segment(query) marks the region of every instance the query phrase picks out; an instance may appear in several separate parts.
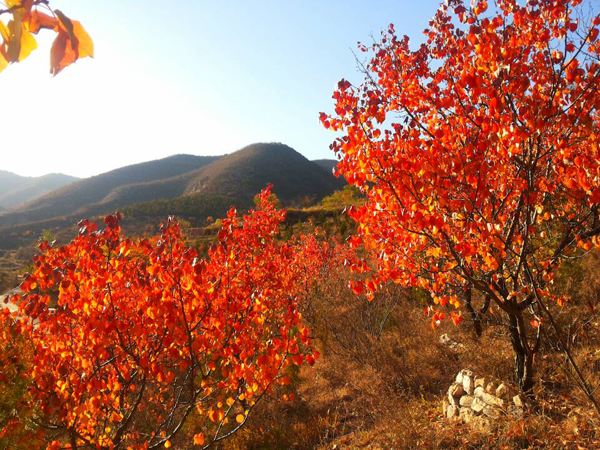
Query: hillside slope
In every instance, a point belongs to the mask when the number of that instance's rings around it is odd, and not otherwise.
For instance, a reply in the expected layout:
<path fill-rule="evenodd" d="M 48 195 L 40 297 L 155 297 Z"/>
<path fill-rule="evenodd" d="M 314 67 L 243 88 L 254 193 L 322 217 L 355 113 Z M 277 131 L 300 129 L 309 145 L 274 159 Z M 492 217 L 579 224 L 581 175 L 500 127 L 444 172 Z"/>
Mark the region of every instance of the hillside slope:
<path fill-rule="evenodd" d="M 248 146 L 231 154 L 219 157 L 204 157 L 188 155 L 176 155 L 165 159 L 128 166 L 74 183 L 43 196 L 14 211 L 0 215 L 0 229 L 5 235 L 6 240 L 13 240 L 7 235 L 22 234 L 29 229 L 36 232 L 41 228 L 52 228 L 60 224 L 73 223 L 83 217 L 91 217 L 126 209 L 146 217 L 152 216 L 161 219 L 170 214 L 184 215 L 197 218 L 220 214 L 230 206 L 245 208 L 251 205 L 254 195 L 271 182 L 274 186 L 274 191 L 285 205 L 295 205 L 318 201 L 341 187 L 342 183 L 328 171 L 310 161 L 290 147 L 279 143 L 261 143 Z"/>
<path fill-rule="evenodd" d="M 199 168 L 213 161 L 216 157 L 207 156 L 175 155 L 163 159 L 131 165 L 76 182 L 38 198 L 11 213 L 0 217 L 0 227 L 5 226 L 45 220 L 56 217 L 97 214 L 103 213 L 112 206 L 124 206 L 124 204 L 114 204 L 110 203 L 103 208 L 103 201 L 115 191 L 131 184 L 144 183 L 173 177 Z M 151 192 L 151 198 L 163 198 L 168 195 L 159 190 Z M 131 198 L 131 202 L 148 200 L 144 197 L 139 199 Z"/>
<path fill-rule="evenodd" d="M 338 161 L 334 159 L 320 159 L 316 160 L 311 161 L 318 165 L 327 171 L 331 173 L 336 165 L 337 165 Z"/>
<path fill-rule="evenodd" d="M 13 173 L 6 171 L 0 170 L 0 193 L 6 192 L 13 189 L 19 187 L 23 182 L 26 177 L 23 177 Z"/>
<path fill-rule="evenodd" d="M 270 183 L 273 184 L 274 192 L 285 206 L 314 202 L 323 198 L 341 187 L 342 183 L 325 170 L 307 159 L 290 147 L 280 143 L 258 143 L 243 148 L 231 154 L 224 156 L 199 170 L 170 179 L 144 185 L 128 186 L 128 189 L 113 193 L 111 201 L 122 202 L 129 196 L 140 198 L 147 192 L 154 190 L 153 185 L 160 184 L 162 190 L 174 193 L 181 189 L 180 194 L 168 200 L 151 201 L 127 207 L 128 214 L 147 217 L 151 216 L 160 217 L 171 215 L 200 218 L 209 215 L 219 216 L 230 206 L 245 208 L 252 205 L 253 196 Z"/>
<path fill-rule="evenodd" d="M 0 211 L 17 207 L 52 191 L 72 183 L 78 180 L 78 178 L 62 174 L 49 174 L 38 177 L 25 177 L 4 171 L 0 171 Z"/>
<path fill-rule="evenodd" d="M 77 181 L 78 178 L 62 174 L 48 174 L 40 177 L 23 177 L 22 182 L 10 189 L 0 191 L 0 205 L 6 209 L 14 208 L 32 201 L 39 197 Z"/>
<path fill-rule="evenodd" d="M 287 145 L 276 143 L 258 143 L 246 147 L 216 161 L 197 172 L 188 185 L 185 194 L 207 193 L 224 195 L 241 200 L 251 200 L 255 194 L 270 183 L 274 185 L 274 191 L 284 204 L 288 204 L 308 198 L 314 201 L 328 195 L 340 187 L 340 183 L 328 172 Z"/>

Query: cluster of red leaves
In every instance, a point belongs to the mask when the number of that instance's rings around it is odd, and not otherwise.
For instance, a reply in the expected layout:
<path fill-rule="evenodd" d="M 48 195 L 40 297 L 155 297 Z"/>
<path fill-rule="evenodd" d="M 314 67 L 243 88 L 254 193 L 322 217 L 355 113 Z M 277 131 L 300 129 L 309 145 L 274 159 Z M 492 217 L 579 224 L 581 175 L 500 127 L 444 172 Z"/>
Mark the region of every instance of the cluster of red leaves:
<path fill-rule="evenodd" d="M 54 75 L 80 58 L 93 56 L 93 43 L 89 35 L 78 21 L 72 20 L 59 10 L 52 10 L 48 5 L 48 0 L 5 0 L 6 9 L 0 9 L 0 15 L 5 13 L 11 15 L 11 19 L 6 24 L 0 20 L 0 73 L 10 63 L 22 61 L 38 46 L 33 35 L 38 33 L 42 29 L 47 29 L 55 32 L 56 36 L 51 49 L 51 64 L 50 71 Z M 45 8 L 47 14 L 40 9 Z"/>
<path fill-rule="evenodd" d="M 28 378 L 29 362 L 32 356 L 32 350 L 26 341 L 27 333 L 21 329 L 21 323 L 15 321 L 8 309 L 2 308 L 0 312 L 0 448 L 29 448 L 42 446 L 43 431 L 31 429 L 29 422 L 35 415 L 29 400 L 28 391 Z"/>
<path fill-rule="evenodd" d="M 591 16 L 579 0 L 500 0 L 492 10 L 484 0 L 474 1 L 470 7 L 460 0 L 443 3 L 425 33 L 427 41 L 413 50 L 407 37 L 398 38 L 392 25 L 373 46 L 360 48 L 372 54 L 365 68 L 365 80 L 358 87 L 343 79 L 334 94 L 335 115 L 320 114 L 324 126 L 344 133 L 331 146 L 340 158 L 337 171 L 369 197 L 366 204 L 350 212 L 359 225 L 358 235 L 352 242 L 373 251 L 375 268 L 370 278 L 353 283 L 354 292 L 371 295 L 386 280 L 427 289 L 438 304 L 459 306 L 459 295 L 472 286 L 506 310 L 521 311 L 535 299 L 549 296 L 548 283 L 552 281 L 554 268 L 565 253 L 599 245 L 600 162 L 599 147 L 600 65 L 599 16 Z M 355 271 L 364 272 L 362 263 L 355 262 Z"/>
<path fill-rule="evenodd" d="M 29 325 L 27 338 L 35 350 L 31 364 L 31 396 L 42 411 L 41 420 L 46 427 L 63 435 L 48 448 L 59 448 L 64 441 L 100 448 L 151 448 L 167 446 L 191 416 L 197 431 L 193 440 L 196 445 L 209 445 L 226 437 L 242 426 L 255 403 L 275 383 L 287 384 L 286 373 L 290 366 L 315 362 L 308 329 L 303 325 L 297 305 L 305 292 L 307 279 L 319 264 L 321 244 L 311 238 L 282 242 L 277 236 L 286 212 L 277 210 L 270 199 L 270 188 L 258 195 L 257 208 L 241 218 L 232 209 L 224 220 L 217 241 L 204 259 L 185 244 L 176 221 L 170 220 L 156 238 L 135 240 L 123 237 L 117 216 L 107 216 L 104 230 L 86 221 L 80 223 L 80 235 L 67 245 L 56 249 L 43 243 L 32 274 L 22 284 L 23 295 L 14 297 Z"/>

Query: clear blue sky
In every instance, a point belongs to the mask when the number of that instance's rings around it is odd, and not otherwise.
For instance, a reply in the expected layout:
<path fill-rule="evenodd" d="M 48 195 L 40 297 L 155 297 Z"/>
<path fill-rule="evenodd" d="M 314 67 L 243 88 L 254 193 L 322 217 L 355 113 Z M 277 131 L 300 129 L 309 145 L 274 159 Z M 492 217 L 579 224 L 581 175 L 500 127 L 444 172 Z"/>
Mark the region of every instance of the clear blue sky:
<path fill-rule="evenodd" d="M 439 0 L 253 0 L 220 1 L 190 0 L 51 0 L 52 5 L 82 22 L 94 39 L 96 58 L 78 62 L 53 79 L 48 73 L 50 34 L 40 38 L 40 48 L 25 61 L 10 67 L 0 74 L 0 118 L 2 125 L 2 147 L 0 151 L 0 168 L 25 175 L 61 172 L 79 176 L 88 176 L 128 164 L 167 156 L 175 153 L 214 154 L 229 153 L 253 142 L 276 141 L 290 145 L 310 159 L 334 157 L 327 148 L 334 136 L 319 125 L 318 112 L 332 110 L 331 94 L 339 78 L 360 79 L 352 53 L 358 41 L 368 42 L 390 23 L 394 23 L 399 34 L 407 34 L 418 42 L 439 4 Z"/>

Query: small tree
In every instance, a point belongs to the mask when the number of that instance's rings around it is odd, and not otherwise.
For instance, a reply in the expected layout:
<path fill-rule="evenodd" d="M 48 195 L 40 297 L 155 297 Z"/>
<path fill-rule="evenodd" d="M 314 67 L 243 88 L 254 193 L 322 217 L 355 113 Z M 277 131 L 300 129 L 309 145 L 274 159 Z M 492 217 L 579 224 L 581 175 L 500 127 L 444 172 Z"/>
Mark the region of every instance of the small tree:
<path fill-rule="evenodd" d="M 550 319 L 548 307 L 551 302 L 562 304 L 566 300 L 552 295 L 549 288 L 561 259 L 599 245 L 600 166 L 599 161 L 600 107 L 600 44 L 597 37 L 600 18 L 577 0 L 499 0 L 490 12 L 486 0 L 474 1 L 469 9 L 462 0 L 451 0 L 441 6 L 425 32 L 426 42 L 411 50 L 408 37 L 398 38 L 392 25 L 373 46 L 360 48 L 373 55 L 364 67 L 365 79 L 358 87 L 343 79 L 334 94 L 335 115 L 320 114 L 324 126 L 343 133 L 331 146 L 341 159 L 336 170 L 368 196 L 367 204 L 350 212 L 359 225 L 357 243 L 374 252 L 369 278 L 352 283 L 356 292 L 366 291 L 369 298 L 387 280 L 428 290 L 436 304 L 458 309 L 462 302 L 480 330 L 479 316 L 492 302 L 505 314 L 516 361 L 516 377 L 522 390 L 529 391 L 533 384 L 534 359 L 540 344 L 542 325 Z M 360 271 L 368 270 L 364 262 L 354 265 Z M 458 322 L 461 316 L 457 309 L 450 314 Z M 438 310 L 436 320 L 447 314 Z"/>
<path fill-rule="evenodd" d="M 31 404 L 41 411 L 36 423 L 55 437 L 50 449 L 70 444 L 72 448 L 168 448 L 184 426 L 196 428 L 186 446 L 206 447 L 227 437 L 242 427 L 256 402 L 275 384 L 285 384 L 288 367 L 315 360 L 308 331 L 302 324 L 298 304 L 306 288 L 307 278 L 318 266 L 318 245 L 314 239 L 283 242 L 276 238 L 286 212 L 274 208 L 270 188 L 258 195 L 257 209 L 240 218 L 233 209 L 223 221 L 217 242 L 204 258 L 185 245 L 177 224 L 171 220 L 156 238 L 135 240 L 123 237 L 117 216 L 108 216 L 103 231 L 87 221 L 81 222 L 79 236 L 66 246 L 55 248 L 43 243 L 32 274 L 21 285 L 24 294 L 11 299 L 21 305 L 23 332 L 35 351 L 30 362 Z"/>

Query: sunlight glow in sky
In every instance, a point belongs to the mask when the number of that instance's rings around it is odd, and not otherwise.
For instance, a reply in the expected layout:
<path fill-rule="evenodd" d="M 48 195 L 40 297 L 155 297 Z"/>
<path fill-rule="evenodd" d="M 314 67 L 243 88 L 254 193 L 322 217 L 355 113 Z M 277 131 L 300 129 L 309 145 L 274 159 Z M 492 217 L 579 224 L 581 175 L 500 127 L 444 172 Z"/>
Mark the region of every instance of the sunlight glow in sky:
<path fill-rule="evenodd" d="M 360 80 L 353 56 L 357 41 L 368 42 L 392 21 L 398 32 L 418 41 L 438 6 L 439 0 L 362 0 L 272 0 L 246 1 L 172 0 L 168 2 L 149 0 L 50 0 L 53 7 L 82 22 L 94 40 L 96 58 L 79 61 L 53 79 L 49 73 L 50 32 L 38 36 L 39 48 L 24 62 L 13 65 L 0 74 L 0 126 L 3 134 L 0 150 L 0 169 L 31 176 L 60 172 L 78 176 L 89 176 L 125 165 L 181 153 L 204 155 L 229 153 L 254 142 L 284 142 L 311 159 L 334 158 L 328 147 L 334 136 L 319 125 L 318 112 L 332 109 L 331 94 L 339 78 Z"/>

